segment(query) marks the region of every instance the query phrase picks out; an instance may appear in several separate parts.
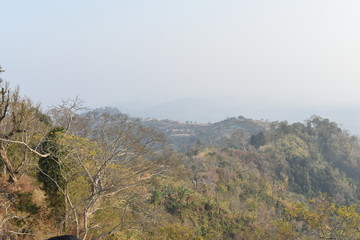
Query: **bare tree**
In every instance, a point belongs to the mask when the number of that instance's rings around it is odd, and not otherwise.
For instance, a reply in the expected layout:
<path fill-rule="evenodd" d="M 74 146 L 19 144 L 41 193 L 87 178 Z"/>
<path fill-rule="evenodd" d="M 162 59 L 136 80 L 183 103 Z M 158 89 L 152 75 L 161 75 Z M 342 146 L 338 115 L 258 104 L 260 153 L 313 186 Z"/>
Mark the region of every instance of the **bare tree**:
<path fill-rule="evenodd" d="M 161 170 L 156 160 L 156 153 L 164 140 L 163 136 L 141 125 L 140 120 L 128 118 L 125 114 L 106 114 L 93 111 L 86 114 L 76 116 L 72 121 L 72 127 L 68 129 L 67 133 L 64 133 L 60 142 L 62 148 L 66 154 L 57 161 L 61 167 L 61 173 L 67 185 L 61 190 L 69 207 L 66 221 L 75 223 L 77 236 L 86 239 L 90 233 L 92 237 L 101 237 L 110 234 L 132 228 L 127 224 L 135 219 L 130 220 L 128 216 L 135 216 L 137 212 L 128 207 L 129 202 L 135 199 L 145 199 L 139 198 L 141 194 L 141 185 L 153 174 L 158 174 Z M 98 217 L 102 213 L 111 209 L 118 212 L 117 218 L 113 221 L 106 220 L 102 221 Z M 67 123 L 70 121 L 64 120 L 59 122 Z M 125 213 L 128 217 L 119 217 Z M 148 177 L 143 177 L 146 172 Z M 73 126 L 81 126 L 80 129 Z M 69 114 L 64 116 L 68 118 Z"/>
<path fill-rule="evenodd" d="M 80 115 L 81 112 L 88 109 L 89 108 L 85 107 L 83 101 L 78 97 L 80 96 L 76 96 L 74 99 L 70 99 L 62 100 L 62 103 L 52 107 L 49 111 L 49 113 L 51 116 L 55 125 L 64 127 L 65 133 L 72 132 L 81 129 L 83 130 L 83 128 L 79 126 L 73 126 L 74 123 L 79 124 L 81 124 L 81 121 L 77 121 L 77 119 Z"/>
<path fill-rule="evenodd" d="M 44 136 L 50 124 L 49 119 L 47 119 L 45 115 L 41 113 L 39 105 L 35 105 L 31 100 L 25 97 L 21 97 L 19 93 L 19 88 L 11 89 L 10 88 L 8 83 L 1 80 L 0 85 L 1 90 L 0 95 L 0 157 L 3 167 L 2 175 L 5 176 L 9 173 L 9 181 L 14 182 L 18 179 L 17 175 L 19 174 L 23 167 L 34 155 L 39 156 L 44 156 L 47 154 L 43 154 L 38 151 L 39 144 Z"/>

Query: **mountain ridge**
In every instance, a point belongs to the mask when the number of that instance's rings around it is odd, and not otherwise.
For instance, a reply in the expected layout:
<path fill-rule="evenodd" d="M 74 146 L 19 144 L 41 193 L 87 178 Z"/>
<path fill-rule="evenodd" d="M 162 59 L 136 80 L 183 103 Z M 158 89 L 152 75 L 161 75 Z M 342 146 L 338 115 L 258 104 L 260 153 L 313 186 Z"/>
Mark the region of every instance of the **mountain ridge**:
<path fill-rule="evenodd" d="M 360 106 L 348 104 L 334 104 L 312 105 L 307 104 L 289 105 L 285 103 L 272 103 L 265 100 L 243 99 L 230 98 L 204 98 L 180 99 L 160 104 L 152 104 L 141 105 L 139 102 L 134 105 L 130 103 L 120 104 L 115 104 L 111 105 L 118 108 L 123 112 L 131 116 L 143 118 L 170 119 L 176 121 L 184 122 L 189 121 L 203 123 L 212 123 L 221 121 L 228 118 L 241 115 L 253 119 L 276 121 L 287 121 L 291 123 L 300 122 L 314 115 L 322 116 L 336 122 L 345 129 L 357 135 L 360 135 L 360 114 L 357 113 Z"/>

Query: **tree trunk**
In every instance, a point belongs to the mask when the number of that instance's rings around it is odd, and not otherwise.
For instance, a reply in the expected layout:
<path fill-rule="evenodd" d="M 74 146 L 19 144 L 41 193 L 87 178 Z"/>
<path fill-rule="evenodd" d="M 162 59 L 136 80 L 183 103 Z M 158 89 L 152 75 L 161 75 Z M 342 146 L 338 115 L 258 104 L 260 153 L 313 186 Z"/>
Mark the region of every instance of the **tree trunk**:
<path fill-rule="evenodd" d="M 6 168 L 5 164 L 3 162 L 2 171 L 2 177 L 5 178 L 6 178 L 7 175 Z"/>
<path fill-rule="evenodd" d="M 13 167 L 7 156 L 7 151 L 2 146 L 0 149 L 0 153 L 3 163 L 6 168 L 5 171 L 7 170 L 8 174 L 9 172 L 9 177 L 8 181 L 14 183 L 18 180 L 17 178 Z"/>

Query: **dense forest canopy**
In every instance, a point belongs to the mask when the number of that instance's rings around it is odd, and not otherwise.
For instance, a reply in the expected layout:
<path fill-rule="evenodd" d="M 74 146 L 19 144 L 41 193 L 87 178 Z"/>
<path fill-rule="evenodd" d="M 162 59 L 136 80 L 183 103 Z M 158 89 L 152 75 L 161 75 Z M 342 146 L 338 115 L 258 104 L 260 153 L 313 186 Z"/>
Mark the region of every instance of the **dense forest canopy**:
<path fill-rule="evenodd" d="M 29 98 L 22 95 L 19 90 L 1 79 L 0 122 L 0 239 L 44 239 L 55 235 L 72 234 L 82 239 L 284 239 L 360 239 L 360 146 L 358 138 L 341 129 L 338 124 L 315 115 L 302 123 L 273 122 L 253 120 L 240 116 L 212 124 L 180 123 L 168 120 L 143 120 L 132 118 L 115 109 L 108 108 L 87 110 L 80 99 L 67 100 L 50 109 L 44 111 Z"/>

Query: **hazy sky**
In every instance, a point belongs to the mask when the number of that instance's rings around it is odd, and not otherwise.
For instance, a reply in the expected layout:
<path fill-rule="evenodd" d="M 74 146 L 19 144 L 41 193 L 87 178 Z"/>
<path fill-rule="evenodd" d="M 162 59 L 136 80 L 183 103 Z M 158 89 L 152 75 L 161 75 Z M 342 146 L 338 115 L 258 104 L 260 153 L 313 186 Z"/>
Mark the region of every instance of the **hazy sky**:
<path fill-rule="evenodd" d="M 285 102 L 289 104 L 345 104 L 360 105 L 360 1 L 356 0 L 179 0 L 40 0 L 0 0 L 0 64 L 7 71 L 1 76 L 13 85 L 19 85 L 23 94 L 46 106 L 79 95 L 89 106 L 100 106 L 133 101 L 159 102 L 182 98 L 229 96 L 237 96 L 242 99 L 259 99 L 266 102 Z"/>

